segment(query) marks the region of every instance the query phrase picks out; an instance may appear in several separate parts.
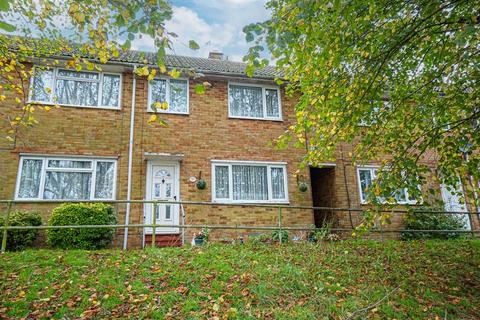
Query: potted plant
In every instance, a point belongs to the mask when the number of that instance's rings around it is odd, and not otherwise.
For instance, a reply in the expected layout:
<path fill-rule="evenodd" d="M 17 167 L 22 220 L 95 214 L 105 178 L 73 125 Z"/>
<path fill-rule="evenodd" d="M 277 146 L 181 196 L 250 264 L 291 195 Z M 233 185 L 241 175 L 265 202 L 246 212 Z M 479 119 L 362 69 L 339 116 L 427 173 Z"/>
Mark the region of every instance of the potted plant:
<path fill-rule="evenodd" d="M 209 232 L 208 228 L 204 228 L 198 233 L 199 234 L 195 233 L 193 238 L 195 247 L 196 246 L 201 246 L 206 242 L 208 241 L 209 236 Z"/>

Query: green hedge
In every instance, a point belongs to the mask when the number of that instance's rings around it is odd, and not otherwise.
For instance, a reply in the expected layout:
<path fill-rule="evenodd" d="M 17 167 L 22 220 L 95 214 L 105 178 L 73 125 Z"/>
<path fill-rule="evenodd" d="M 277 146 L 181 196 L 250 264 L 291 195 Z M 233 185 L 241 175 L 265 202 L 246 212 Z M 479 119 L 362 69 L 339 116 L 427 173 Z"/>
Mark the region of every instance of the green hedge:
<path fill-rule="evenodd" d="M 28 247 L 31 246 L 34 241 L 38 235 L 39 230 L 31 229 L 29 230 L 8 230 L 7 239 L 7 249 L 11 251 L 23 250 Z M 10 213 L 9 222 L 9 226 L 38 226 L 42 224 L 40 213 L 25 211 L 14 211 Z M 0 219 L 0 226 L 3 226 L 4 224 L 5 217 L 1 216 Z M 0 229 L 0 244 L 3 238 L 3 229 Z"/>
<path fill-rule="evenodd" d="M 54 209 L 50 218 L 48 224 L 52 226 L 71 225 L 105 225 L 116 224 L 117 220 L 113 210 L 112 206 L 99 203 L 92 204 L 84 203 L 78 204 L 64 204 Z M 49 229 L 47 232 L 47 242 L 51 247 L 65 249 L 86 249 L 88 250 L 105 248 L 111 244 L 115 231 L 114 229 L 104 228 L 90 228 L 88 229 Z"/>
<path fill-rule="evenodd" d="M 454 230 L 465 229 L 463 220 L 461 216 L 452 214 L 443 214 L 423 212 L 421 213 L 412 211 L 406 214 L 405 219 L 405 229 L 410 230 Z M 406 231 L 401 234 L 401 238 L 405 240 L 416 239 L 457 239 L 465 235 L 462 233 L 456 233 L 424 232 L 410 232 Z"/>

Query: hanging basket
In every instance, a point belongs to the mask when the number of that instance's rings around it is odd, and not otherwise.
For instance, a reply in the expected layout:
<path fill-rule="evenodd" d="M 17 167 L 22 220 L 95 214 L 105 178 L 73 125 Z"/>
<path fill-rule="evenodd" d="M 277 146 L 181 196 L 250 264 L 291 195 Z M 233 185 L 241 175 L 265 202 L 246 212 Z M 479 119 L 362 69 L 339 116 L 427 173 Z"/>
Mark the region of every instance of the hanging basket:
<path fill-rule="evenodd" d="M 299 185 L 299 191 L 302 192 L 306 192 L 308 190 L 308 186 L 307 183 L 303 182 L 302 181 Z"/>
<path fill-rule="evenodd" d="M 206 188 L 207 184 L 205 180 L 203 179 L 199 179 L 196 184 L 196 187 L 200 190 L 204 190 Z"/>

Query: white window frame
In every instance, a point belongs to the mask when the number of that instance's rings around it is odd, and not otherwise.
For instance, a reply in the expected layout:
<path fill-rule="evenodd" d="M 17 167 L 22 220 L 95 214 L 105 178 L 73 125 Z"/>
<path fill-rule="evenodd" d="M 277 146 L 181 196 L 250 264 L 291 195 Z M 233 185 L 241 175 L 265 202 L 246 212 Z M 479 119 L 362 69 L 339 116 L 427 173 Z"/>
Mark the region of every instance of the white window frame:
<path fill-rule="evenodd" d="M 369 165 L 367 166 L 357 166 L 356 170 L 357 174 L 357 181 L 359 193 L 360 203 L 363 204 L 369 204 L 368 200 L 363 198 L 361 182 L 360 173 L 361 170 L 366 170 L 370 171 L 372 182 L 376 179 L 377 175 L 377 172 L 380 167 L 381 166 Z M 406 199 L 405 201 L 397 202 L 396 203 L 404 205 L 405 204 L 417 204 L 419 200 L 410 199 L 408 191 L 405 187 L 403 189 L 405 193 Z M 384 201 L 381 203 L 388 203 L 388 201 Z"/>
<path fill-rule="evenodd" d="M 253 161 L 227 160 L 211 160 L 211 164 L 212 194 L 211 193 L 212 202 L 221 203 L 266 203 L 285 204 L 289 204 L 288 179 L 287 162 L 275 162 Z M 268 200 L 233 200 L 233 182 L 232 165 L 241 165 L 254 166 L 267 167 L 267 182 Z M 229 182 L 229 198 L 216 198 L 215 173 L 215 166 L 228 166 Z M 284 183 L 285 199 L 272 199 L 272 190 L 271 169 L 273 168 L 282 168 L 284 175 Z"/>
<path fill-rule="evenodd" d="M 59 76 L 58 73 L 59 70 L 65 70 L 69 71 L 76 72 L 76 70 L 58 67 L 50 67 L 45 69 L 52 71 L 52 84 L 50 95 L 50 101 L 35 101 L 32 99 L 33 91 L 33 84 L 35 73 L 30 77 L 29 88 L 28 103 L 46 105 L 56 105 L 70 107 L 88 108 L 101 109 L 121 110 L 122 96 L 123 76 L 121 73 L 109 72 L 98 72 L 86 70 L 82 70 L 79 72 L 91 73 L 98 74 L 98 79 L 82 79 L 71 77 L 63 76 Z M 55 98 L 56 84 L 57 79 L 64 80 L 72 80 L 79 81 L 92 82 L 99 83 L 98 95 L 97 99 L 98 105 L 94 106 L 57 103 L 54 99 Z M 119 76 L 120 78 L 118 103 L 117 106 L 102 106 L 103 82 L 104 75 L 110 75 Z M 39 67 L 34 67 L 34 69 Z"/>
<path fill-rule="evenodd" d="M 116 200 L 117 168 L 117 160 L 114 158 L 108 158 L 96 157 L 96 158 L 77 156 L 56 156 L 20 155 L 15 192 L 15 200 L 24 201 L 50 201 L 53 199 L 44 199 L 45 180 L 47 171 L 64 172 L 88 172 L 92 173 L 90 193 L 90 196 L 88 200 Z M 37 198 L 19 198 L 19 191 L 21 178 L 21 174 L 23 169 L 23 159 L 34 160 L 42 160 L 42 165 L 40 177 L 40 182 L 38 196 Z M 110 198 L 95 198 L 96 172 L 97 162 L 109 162 L 114 164 L 114 171 L 112 197 Z M 47 167 L 49 160 L 81 161 L 90 161 L 92 164 L 91 168 L 51 168 L 50 171 Z M 74 201 L 79 199 L 55 199 L 53 200 L 66 201 L 70 200 Z"/>
<path fill-rule="evenodd" d="M 228 82 L 227 98 L 228 110 L 228 114 L 229 118 L 238 119 L 266 120 L 269 121 L 283 121 L 281 99 L 281 91 L 279 86 L 271 85 L 257 84 L 237 82 Z M 256 87 L 262 89 L 262 101 L 263 111 L 264 117 L 256 117 L 240 116 L 232 115 L 230 104 L 230 86 Z M 279 113 L 278 117 L 267 117 L 266 93 L 266 89 L 275 90 L 277 91 Z"/>
<path fill-rule="evenodd" d="M 186 103 L 187 105 L 186 112 L 182 112 L 172 111 L 160 109 L 154 110 L 151 106 L 153 102 L 152 99 L 151 81 L 148 81 L 148 97 L 147 112 L 156 113 L 174 114 L 185 115 L 189 115 L 189 105 L 190 85 L 189 78 L 183 77 L 176 78 L 166 77 L 157 77 L 152 81 L 157 80 L 165 80 L 167 85 L 166 96 L 166 101 L 170 108 L 170 80 L 183 80 L 187 82 L 187 93 L 186 91 L 187 96 Z"/>

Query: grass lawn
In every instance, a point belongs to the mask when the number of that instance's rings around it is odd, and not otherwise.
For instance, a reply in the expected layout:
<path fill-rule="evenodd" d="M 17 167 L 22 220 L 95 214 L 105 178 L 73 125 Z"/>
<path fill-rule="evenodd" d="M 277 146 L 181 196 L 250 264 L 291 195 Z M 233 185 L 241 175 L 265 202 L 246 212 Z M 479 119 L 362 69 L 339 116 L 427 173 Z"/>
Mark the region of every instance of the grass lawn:
<path fill-rule="evenodd" d="M 281 319 L 395 319 L 480 319 L 480 241 L 457 241 L 397 242 L 349 241 L 334 243 L 286 245 L 282 246 L 260 245 L 212 245 L 201 248 L 173 248 L 138 250 L 123 252 L 118 250 L 84 251 L 31 250 L 17 253 L 7 253 L 0 256 L 0 318 L 70 318 L 101 319 L 105 318 L 238 319 L 262 318 Z"/>

